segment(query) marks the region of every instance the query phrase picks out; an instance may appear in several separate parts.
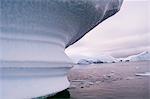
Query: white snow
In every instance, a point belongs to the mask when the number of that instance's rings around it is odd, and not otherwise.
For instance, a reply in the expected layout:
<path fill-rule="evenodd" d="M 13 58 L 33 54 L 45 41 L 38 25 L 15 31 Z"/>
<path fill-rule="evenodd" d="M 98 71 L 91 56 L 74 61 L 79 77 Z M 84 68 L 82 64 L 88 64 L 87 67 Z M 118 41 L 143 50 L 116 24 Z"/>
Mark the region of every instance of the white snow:
<path fill-rule="evenodd" d="M 77 63 L 80 64 L 84 65 L 93 64 L 106 63 L 110 63 L 117 62 L 119 61 L 115 58 L 111 56 L 107 55 L 98 55 L 100 56 L 90 57 L 84 57 L 83 59 L 83 57 L 78 60 Z"/>
<path fill-rule="evenodd" d="M 123 61 L 141 61 L 150 60 L 150 52 L 146 51 L 145 51 L 141 53 L 136 55 L 133 55 L 123 59 Z"/>
<path fill-rule="evenodd" d="M 89 56 L 84 56 L 80 55 L 78 56 L 72 57 L 73 62 L 81 65 L 97 64 L 100 63 L 112 63 L 121 62 L 136 61 L 143 61 L 150 60 L 150 52 L 146 51 L 145 51 L 141 53 L 140 54 L 128 56 L 127 58 L 115 58 L 109 55 L 103 55 Z"/>
<path fill-rule="evenodd" d="M 117 59 L 109 55 L 101 55 L 97 56 L 97 58 L 98 59 L 103 62 L 106 63 L 118 62 L 117 61 Z"/>

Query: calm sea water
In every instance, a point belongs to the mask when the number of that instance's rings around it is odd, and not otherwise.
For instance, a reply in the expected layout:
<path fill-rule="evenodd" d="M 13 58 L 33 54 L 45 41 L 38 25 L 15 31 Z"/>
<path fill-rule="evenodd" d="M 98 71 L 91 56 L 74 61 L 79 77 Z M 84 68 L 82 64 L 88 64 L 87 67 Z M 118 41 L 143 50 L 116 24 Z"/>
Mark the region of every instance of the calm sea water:
<path fill-rule="evenodd" d="M 150 99 L 150 76 L 148 75 L 138 75 L 150 72 L 150 61 L 143 61 L 141 62 L 136 62 L 118 63 L 106 64 L 86 65 L 81 65 L 73 68 L 68 75 L 69 81 L 70 79 L 71 84 L 70 88 L 66 91 L 53 97 L 54 98 L 50 97 L 46 98 L 47 99 L 92 99 Z"/>

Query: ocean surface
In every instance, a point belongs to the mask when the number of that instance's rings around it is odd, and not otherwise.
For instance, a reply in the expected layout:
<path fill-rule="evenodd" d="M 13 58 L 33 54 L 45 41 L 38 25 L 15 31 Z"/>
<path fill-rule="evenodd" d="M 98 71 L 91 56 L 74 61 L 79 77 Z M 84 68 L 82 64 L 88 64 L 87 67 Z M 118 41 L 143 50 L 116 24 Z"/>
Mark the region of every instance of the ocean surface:
<path fill-rule="evenodd" d="M 83 65 L 77 66 L 73 68 L 70 72 L 68 76 L 71 83 L 71 85 L 69 89 L 68 89 L 70 93 L 70 99 L 150 99 L 150 61 L 142 61 L 140 62 L 129 62 L 119 63 L 103 64 Z"/>
<path fill-rule="evenodd" d="M 150 99 L 150 61 L 142 61 L 138 62 L 124 62 L 116 63 L 102 64 L 82 65 L 74 66 L 76 67 L 72 68 L 68 74 L 68 76 L 70 83 L 71 83 L 69 88 L 68 89 L 64 91 L 59 93 L 52 97 L 42 98 L 38 98 L 41 99 Z"/>

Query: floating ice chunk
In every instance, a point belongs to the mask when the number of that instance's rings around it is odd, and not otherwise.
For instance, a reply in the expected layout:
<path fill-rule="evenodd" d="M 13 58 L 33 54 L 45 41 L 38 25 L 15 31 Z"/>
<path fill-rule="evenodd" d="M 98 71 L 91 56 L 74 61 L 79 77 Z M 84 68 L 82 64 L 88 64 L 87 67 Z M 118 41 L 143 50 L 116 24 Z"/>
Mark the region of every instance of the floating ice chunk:
<path fill-rule="evenodd" d="M 147 72 L 143 73 L 137 73 L 136 76 L 149 76 L 150 78 L 150 72 Z"/>

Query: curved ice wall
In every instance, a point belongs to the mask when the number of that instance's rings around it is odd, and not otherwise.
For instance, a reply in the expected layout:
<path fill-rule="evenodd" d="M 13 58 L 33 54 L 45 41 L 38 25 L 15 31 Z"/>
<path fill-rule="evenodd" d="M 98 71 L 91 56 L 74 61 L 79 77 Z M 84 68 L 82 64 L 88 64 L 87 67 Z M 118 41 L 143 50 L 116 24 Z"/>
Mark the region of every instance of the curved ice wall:
<path fill-rule="evenodd" d="M 94 27 L 104 20 L 113 15 L 119 10 L 123 0 L 0 0 L 0 47 L 1 52 L 0 57 L 0 70 L 1 74 L 0 79 L 0 99 L 17 99 L 37 97 L 43 95 L 54 94 L 65 89 L 70 85 L 67 79 L 67 71 L 72 67 L 72 63 L 64 52 L 65 48 L 74 43 L 78 40 Z"/>

